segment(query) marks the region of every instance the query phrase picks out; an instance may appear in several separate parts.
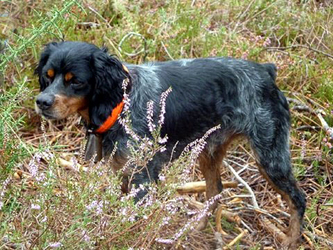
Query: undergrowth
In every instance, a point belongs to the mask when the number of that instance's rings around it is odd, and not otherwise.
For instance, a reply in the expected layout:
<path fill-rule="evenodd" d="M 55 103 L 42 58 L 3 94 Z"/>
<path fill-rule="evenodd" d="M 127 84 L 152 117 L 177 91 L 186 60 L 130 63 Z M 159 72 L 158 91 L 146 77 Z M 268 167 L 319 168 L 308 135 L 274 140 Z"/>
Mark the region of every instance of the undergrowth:
<path fill-rule="evenodd" d="M 104 163 L 87 163 L 82 160 L 82 149 L 85 142 L 84 129 L 76 117 L 52 123 L 44 121 L 34 113 L 34 99 L 38 92 L 37 80 L 33 73 L 43 46 L 47 43 L 56 40 L 80 40 L 107 47 L 122 60 L 133 63 L 151 61 L 214 56 L 229 56 L 262 62 L 274 62 L 278 67 L 277 83 L 289 99 L 292 113 L 291 146 L 294 171 L 308 198 L 308 205 L 305 218 L 304 235 L 301 248 L 329 249 L 333 246 L 332 171 L 333 164 L 332 151 L 333 138 L 324 128 L 319 115 L 326 121 L 329 127 L 333 127 L 333 69 L 332 65 L 333 37 L 333 8 L 328 1 L 234 1 L 117 1 L 1 1 L 0 13 L 0 248 L 38 248 L 88 249 L 92 248 L 113 249 L 157 249 L 164 248 L 187 249 L 213 249 L 229 243 L 246 229 L 247 233 L 232 248 L 260 249 L 260 246 L 280 248 L 274 237 L 261 223 L 260 216 L 250 207 L 251 201 L 244 186 L 224 190 L 219 200 L 226 210 L 236 213 L 242 222 L 222 219 L 223 237 L 216 230 L 216 223 L 213 215 L 208 226 L 203 232 L 191 229 L 208 206 L 203 194 L 179 195 L 176 191 L 176 186 L 185 182 L 204 179 L 195 168 L 196 146 L 184 153 L 179 160 L 165 167 L 161 174 L 159 183 L 149 186 L 150 194 L 142 205 L 134 205 L 132 198 L 134 190 L 127 195 L 120 192 L 121 176 L 115 173 Z M 249 184 L 254 191 L 260 207 L 270 214 L 269 218 L 285 229 L 287 225 L 286 207 L 274 191 L 268 188 L 256 168 L 254 159 L 246 144 L 234 144 L 228 153 L 227 162 L 234 167 Z M 148 154 L 163 149 L 163 144 L 159 144 L 158 127 L 153 134 L 156 140 L 147 144 L 147 138 L 140 138 L 144 150 L 133 154 L 136 160 L 149 160 Z M 222 169 L 222 180 L 231 180 L 235 177 L 226 169 Z"/>

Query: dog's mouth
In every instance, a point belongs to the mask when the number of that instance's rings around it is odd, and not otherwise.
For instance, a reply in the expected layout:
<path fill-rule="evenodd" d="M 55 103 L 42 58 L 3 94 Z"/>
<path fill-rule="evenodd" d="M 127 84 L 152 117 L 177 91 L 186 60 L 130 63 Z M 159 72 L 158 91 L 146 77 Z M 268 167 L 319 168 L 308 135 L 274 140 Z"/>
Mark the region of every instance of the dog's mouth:
<path fill-rule="evenodd" d="M 46 119 L 51 120 L 55 120 L 60 119 L 60 118 L 56 116 L 52 110 L 44 110 L 44 111 L 39 108 L 38 107 L 35 103 L 35 110 L 37 114 L 45 118 Z"/>
<path fill-rule="evenodd" d="M 41 115 L 45 118 L 49 120 L 56 120 L 60 118 L 55 117 L 52 115 L 45 112 L 41 112 L 43 113 Z"/>

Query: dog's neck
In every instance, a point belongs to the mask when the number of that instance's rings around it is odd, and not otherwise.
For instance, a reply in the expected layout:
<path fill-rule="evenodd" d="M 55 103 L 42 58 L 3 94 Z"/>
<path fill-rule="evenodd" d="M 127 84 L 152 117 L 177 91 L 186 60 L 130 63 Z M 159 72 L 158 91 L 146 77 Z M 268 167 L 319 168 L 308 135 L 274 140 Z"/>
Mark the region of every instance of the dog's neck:
<path fill-rule="evenodd" d="M 79 110 L 78 113 L 82 118 L 83 119 L 85 124 L 90 124 L 89 109 L 87 106 L 86 108 Z"/>
<path fill-rule="evenodd" d="M 79 111 L 79 113 L 84 120 L 87 125 L 87 134 L 88 140 L 86 145 L 85 154 L 85 159 L 90 160 L 95 157 L 95 161 L 100 161 L 103 156 L 103 136 L 116 122 L 119 118 L 120 115 L 123 110 L 124 104 L 124 97 L 113 109 L 110 115 L 97 129 L 91 130 L 91 120 L 89 114 L 89 107 Z M 130 79 L 126 78 L 122 84 L 130 84 Z M 127 66 L 123 65 L 124 70 L 129 73 Z"/>

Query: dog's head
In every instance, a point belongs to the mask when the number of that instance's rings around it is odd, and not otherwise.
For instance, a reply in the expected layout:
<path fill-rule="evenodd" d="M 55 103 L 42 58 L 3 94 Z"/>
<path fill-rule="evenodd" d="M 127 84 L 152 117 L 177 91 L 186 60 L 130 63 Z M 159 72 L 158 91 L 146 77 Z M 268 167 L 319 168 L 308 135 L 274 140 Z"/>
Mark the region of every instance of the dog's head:
<path fill-rule="evenodd" d="M 90 123 L 96 126 L 100 126 L 111 113 L 112 109 L 122 100 L 123 96 L 122 84 L 123 80 L 129 77 L 123 66 L 119 60 L 113 56 L 110 56 L 105 48 L 101 49 L 91 44 L 80 42 L 66 42 L 52 43 L 48 44 L 42 53 L 36 72 L 39 76 L 39 80 L 41 93 L 37 96 L 35 106 L 37 113 L 48 119 L 62 119 L 74 113 L 80 113 Z"/>

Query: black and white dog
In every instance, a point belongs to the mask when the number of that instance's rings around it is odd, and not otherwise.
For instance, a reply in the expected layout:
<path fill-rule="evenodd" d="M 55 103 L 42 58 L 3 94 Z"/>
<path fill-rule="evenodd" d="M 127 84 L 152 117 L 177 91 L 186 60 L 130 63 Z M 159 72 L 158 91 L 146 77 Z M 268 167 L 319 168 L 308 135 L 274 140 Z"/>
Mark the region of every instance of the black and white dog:
<path fill-rule="evenodd" d="M 187 59 L 138 65 L 123 64 L 115 57 L 108 54 L 106 50 L 87 43 L 66 41 L 48 44 L 43 52 L 37 70 L 41 92 L 36 99 L 36 112 L 49 119 L 60 119 L 77 112 L 83 117 L 89 129 L 102 137 L 103 156 L 111 154 L 116 142 L 118 147 L 112 166 L 116 169 L 120 169 L 126 161 L 129 151 L 125 144 L 131 139 L 117 119 L 122 112 L 124 101 L 124 90 L 122 86 L 124 80 L 128 81 L 127 94 L 130 100 L 130 108 L 133 131 L 141 136 L 150 135 L 146 120 L 147 102 L 151 100 L 158 104 L 162 93 L 171 87 L 172 91 L 167 98 L 165 118 L 161 133 L 168 136 L 167 150 L 156 155 L 147 168 L 135 174 L 132 183 L 138 185 L 156 180 L 163 164 L 169 161 L 172 149 L 177 144 L 173 157 L 177 158 L 184 147 L 194 140 L 203 136 L 207 130 L 220 124 L 220 129 L 214 132 L 207 140 L 207 144 L 199 158 L 200 167 L 206 181 L 206 197 L 210 198 L 221 192 L 220 166 L 228 145 L 235 137 L 242 136 L 247 137 L 256 156 L 260 172 L 283 198 L 288 202 L 291 214 L 287 242 L 293 244 L 300 236 L 301 226 L 306 204 L 305 196 L 298 186 L 292 172 L 289 144 L 290 115 L 287 100 L 275 84 L 276 70 L 274 64 L 261 64 L 228 58 L 215 58 Z M 155 118 L 159 115 L 160 109 L 155 105 Z M 140 192 L 137 198 L 141 198 L 145 194 Z"/>

